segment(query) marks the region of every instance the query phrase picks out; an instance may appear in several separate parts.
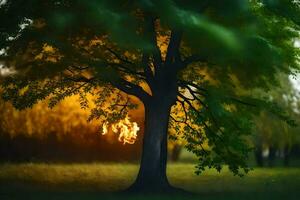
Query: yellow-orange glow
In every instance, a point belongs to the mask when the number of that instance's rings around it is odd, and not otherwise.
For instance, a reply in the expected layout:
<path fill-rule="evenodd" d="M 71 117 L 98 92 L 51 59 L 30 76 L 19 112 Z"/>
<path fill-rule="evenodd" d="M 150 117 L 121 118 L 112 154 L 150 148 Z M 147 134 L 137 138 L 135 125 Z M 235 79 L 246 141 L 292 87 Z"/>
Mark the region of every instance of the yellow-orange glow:
<path fill-rule="evenodd" d="M 128 143 L 129 144 L 134 144 L 137 138 L 137 132 L 141 129 L 137 126 L 139 125 L 135 122 L 131 122 L 129 117 L 127 115 L 127 117 L 123 119 L 118 122 L 111 125 L 111 131 L 117 134 L 119 133 L 118 141 L 122 142 L 124 144 Z M 108 134 L 108 130 L 109 126 L 108 122 L 105 122 L 102 127 L 102 135 L 104 135 Z"/>
<path fill-rule="evenodd" d="M 106 135 L 108 132 L 108 122 L 105 122 L 102 127 L 102 135 Z"/>

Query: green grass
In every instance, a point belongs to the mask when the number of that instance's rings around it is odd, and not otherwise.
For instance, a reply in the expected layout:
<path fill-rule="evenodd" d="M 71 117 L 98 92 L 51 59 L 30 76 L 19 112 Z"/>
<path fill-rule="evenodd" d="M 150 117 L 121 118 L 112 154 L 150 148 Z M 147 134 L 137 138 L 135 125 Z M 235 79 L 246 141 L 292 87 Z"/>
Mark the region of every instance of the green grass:
<path fill-rule="evenodd" d="M 111 195 L 111 193 L 125 189 L 133 182 L 138 170 L 138 166 L 134 164 L 114 164 L 110 163 L 102 164 L 98 163 L 92 164 L 4 164 L 0 165 L 0 199 L 88 199 L 139 199 L 143 200 L 150 199 L 201 199 L 205 200 L 224 199 L 253 199 L 257 200 L 262 199 L 300 199 L 300 168 L 293 168 L 255 169 L 246 176 L 242 178 L 233 176 L 227 169 L 219 174 L 213 170 L 209 170 L 197 177 L 193 172 L 195 167 L 191 164 L 170 164 L 168 171 L 168 176 L 171 183 L 175 186 L 180 187 L 197 194 L 197 196 L 181 197 L 183 196 L 161 197 L 131 196 L 125 197 L 122 195 Z"/>

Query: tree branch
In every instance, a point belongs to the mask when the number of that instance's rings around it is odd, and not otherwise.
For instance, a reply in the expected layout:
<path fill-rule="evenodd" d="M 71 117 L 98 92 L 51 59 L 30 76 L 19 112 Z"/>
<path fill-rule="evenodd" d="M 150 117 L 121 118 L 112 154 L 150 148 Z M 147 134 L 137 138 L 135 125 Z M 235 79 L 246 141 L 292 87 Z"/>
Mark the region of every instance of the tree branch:
<path fill-rule="evenodd" d="M 127 59 L 122 56 L 115 51 L 110 48 L 106 46 L 103 47 L 110 52 L 112 54 L 119 60 L 125 63 L 129 64 L 134 65 L 134 63 Z"/>
<path fill-rule="evenodd" d="M 144 102 L 148 102 L 150 95 L 140 86 L 123 79 L 120 79 L 116 81 L 111 81 L 111 83 L 113 86 L 126 93 L 137 97 L 142 101 Z"/>
<path fill-rule="evenodd" d="M 94 78 L 87 78 L 83 76 L 75 76 L 71 77 L 64 77 L 65 79 L 70 81 L 77 82 L 81 82 L 90 83 L 94 80 L 96 79 Z"/>
<path fill-rule="evenodd" d="M 142 56 L 142 63 L 144 71 L 145 77 L 146 75 L 146 80 L 152 90 L 153 87 L 154 81 L 154 73 L 152 71 L 151 67 L 149 65 L 149 54 L 145 52 L 144 52 Z"/>
<path fill-rule="evenodd" d="M 169 44 L 167 48 L 166 63 L 169 66 L 175 63 L 181 63 L 180 52 L 179 50 L 182 37 L 182 31 L 176 30 L 172 30 Z"/>
<path fill-rule="evenodd" d="M 229 99 L 241 104 L 248 106 L 255 107 L 257 107 L 257 105 L 247 102 L 244 101 L 236 98 L 237 97 L 229 97 Z"/>
<path fill-rule="evenodd" d="M 107 62 L 106 64 L 109 66 L 113 67 L 118 70 L 122 72 L 130 75 L 137 76 L 141 79 L 146 80 L 146 77 L 144 73 L 132 70 L 128 67 L 127 67 L 124 65 L 120 63 L 111 63 Z"/>
<path fill-rule="evenodd" d="M 200 131 L 198 130 L 197 130 L 188 123 L 186 122 L 188 121 L 182 121 L 176 120 L 171 114 L 170 117 L 174 122 L 183 124 L 185 125 L 191 130 L 198 134 L 200 140 L 202 140 L 203 137 Z M 208 153 L 205 149 L 202 144 L 202 141 L 198 142 L 200 143 L 197 143 L 203 151 L 205 153 L 208 155 Z"/>
<path fill-rule="evenodd" d="M 178 80 L 178 85 L 184 87 L 192 89 L 192 88 L 189 87 L 191 86 L 195 88 L 199 91 L 208 92 L 208 90 L 199 86 L 200 85 L 195 84 L 195 83 L 183 80 Z M 199 93 L 203 95 L 205 94 L 201 93 Z"/>
<path fill-rule="evenodd" d="M 161 52 L 158 46 L 157 45 L 157 37 L 155 27 L 155 18 L 150 15 L 152 14 L 147 13 L 145 17 L 145 33 L 147 33 L 146 37 L 148 38 L 153 47 L 153 52 L 152 50 L 153 58 L 153 62 L 155 70 L 155 72 L 156 74 L 161 66 L 162 62 Z"/>

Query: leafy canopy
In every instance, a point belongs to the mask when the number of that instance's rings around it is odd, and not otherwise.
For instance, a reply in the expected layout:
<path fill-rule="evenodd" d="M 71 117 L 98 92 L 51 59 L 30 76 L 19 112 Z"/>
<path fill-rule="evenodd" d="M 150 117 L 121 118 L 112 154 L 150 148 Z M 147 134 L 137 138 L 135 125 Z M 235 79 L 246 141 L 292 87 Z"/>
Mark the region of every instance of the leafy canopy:
<path fill-rule="evenodd" d="M 223 164 L 227 164 L 235 174 L 242 174 L 241 169 L 248 171 L 246 160 L 250 148 L 247 144 L 246 135 L 250 134 L 254 116 L 263 109 L 293 126 L 293 122 L 283 110 L 268 98 L 268 94 L 259 99 L 252 91 L 256 89 L 267 91 L 274 86 L 278 86 L 276 72 L 291 73 L 299 69 L 299 50 L 294 45 L 295 39 L 299 36 L 300 2 L 290 0 L 203 0 L 199 1 L 189 0 L 185 1 L 173 0 L 122 0 L 118 1 L 100 0 L 54 0 L 50 1 L 34 0 L 9 0 L 1 5 L 0 20 L 0 36 L 1 62 L 13 72 L 2 78 L 3 98 L 13 102 L 14 106 L 20 109 L 32 106 L 38 101 L 50 96 L 50 106 L 54 106 L 59 101 L 70 95 L 79 94 L 81 106 L 86 107 L 86 94 L 91 93 L 97 97 L 95 102 L 98 106 L 93 110 L 90 118 L 106 118 L 111 121 L 124 117 L 128 109 L 135 108 L 127 95 L 137 96 L 145 105 L 153 98 L 169 98 L 168 92 L 162 97 L 159 92 L 163 88 L 167 91 L 175 91 L 177 104 L 172 108 L 170 125 L 178 132 L 182 131 L 187 143 L 186 147 L 200 158 L 197 167 L 199 173 L 207 166 L 221 170 Z M 179 136 L 171 134 L 170 138 L 175 139 Z M 110 102 L 108 107 L 106 101 Z"/>

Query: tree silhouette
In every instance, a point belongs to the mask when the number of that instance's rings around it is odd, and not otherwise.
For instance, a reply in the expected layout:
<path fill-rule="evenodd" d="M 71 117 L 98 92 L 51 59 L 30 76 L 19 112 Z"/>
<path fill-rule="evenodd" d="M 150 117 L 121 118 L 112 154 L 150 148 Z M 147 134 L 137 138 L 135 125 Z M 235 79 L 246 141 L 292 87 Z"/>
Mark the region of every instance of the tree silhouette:
<path fill-rule="evenodd" d="M 286 73 L 299 68 L 299 50 L 294 47 L 294 39 L 299 36 L 299 2 L 288 0 L 222 0 L 218 1 L 204 0 L 200 1 L 156 0 L 141 1 L 127 0 L 114 1 L 100 0 L 68 0 L 36 1 L 9 0 L 1 6 L 0 26 L 1 34 L 2 61 L 6 67 L 16 70 L 14 74 L 4 77 L 2 83 L 4 99 L 12 101 L 15 107 L 22 109 L 32 105 L 50 95 L 50 106 L 70 95 L 80 94 L 82 107 L 86 106 L 86 94 L 91 93 L 99 97 L 95 100 L 97 107 L 93 110 L 90 118 L 105 118 L 110 122 L 125 117 L 127 109 L 136 108 L 124 93 L 138 98 L 143 103 L 145 110 L 145 133 L 143 141 L 143 151 L 139 173 L 135 182 L 130 189 L 139 191 L 150 190 L 166 191 L 171 188 L 166 175 L 168 126 L 184 125 L 184 137 L 187 141 L 186 148 L 198 155 L 197 173 L 203 171 L 206 166 L 220 170 L 225 163 L 233 173 L 241 175 L 249 170 L 246 161 L 250 149 L 244 136 L 251 133 L 252 118 L 263 108 L 289 124 L 293 124 L 285 112 L 267 98 L 258 99 L 250 92 L 254 87 L 267 91 L 271 86 L 278 85 L 275 74 L 279 71 Z M 171 109 L 176 103 L 181 109 Z"/>

